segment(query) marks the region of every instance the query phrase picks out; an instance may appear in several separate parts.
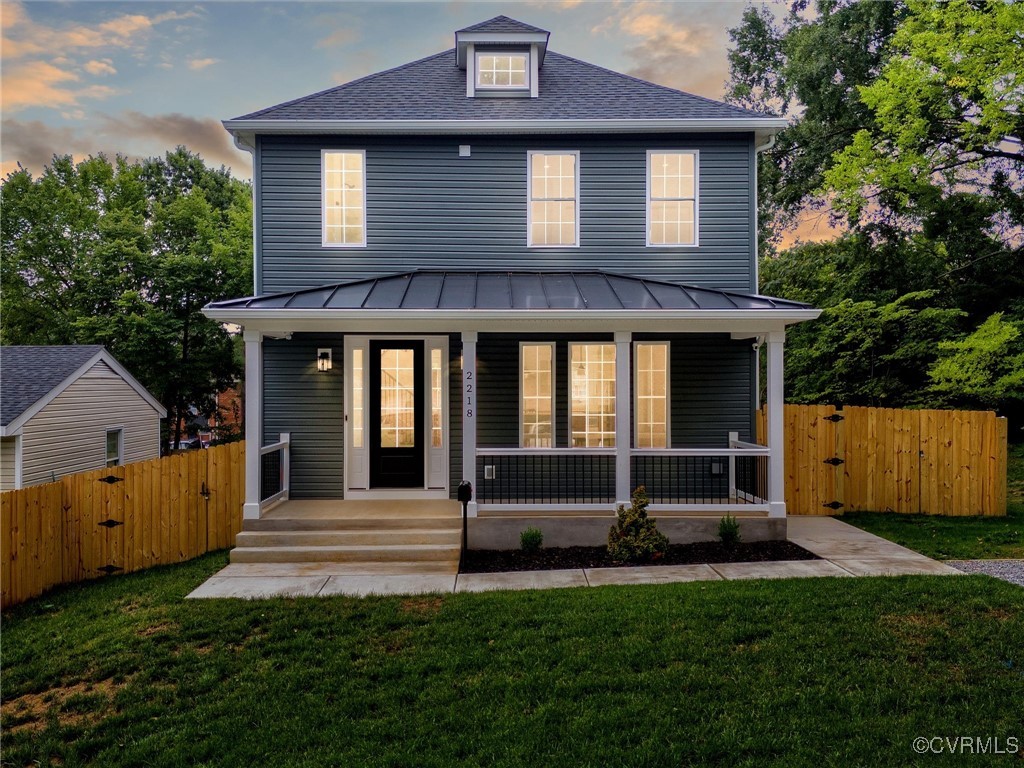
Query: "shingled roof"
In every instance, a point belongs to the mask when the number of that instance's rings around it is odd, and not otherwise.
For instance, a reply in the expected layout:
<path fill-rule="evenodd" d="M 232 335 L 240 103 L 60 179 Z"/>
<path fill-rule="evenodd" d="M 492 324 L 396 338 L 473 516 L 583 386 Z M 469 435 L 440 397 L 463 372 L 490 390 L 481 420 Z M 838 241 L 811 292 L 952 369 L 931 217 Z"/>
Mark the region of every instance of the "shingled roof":
<path fill-rule="evenodd" d="M 457 30 L 457 33 L 477 32 L 496 33 L 535 33 L 548 34 L 548 31 L 519 21 L 503 15 L 499 15 L 491 19 Z"/>
<path fill-rule="evenodd" d="M 698 120 L 761 119 L 778 121 L 777 117 L 744 109 L 635 78 L 549 50 L 539 76 L 539 92 L 536 98 L 504 99 L 466 97 L 466 73 L 457 66 L 455 48 L 295 100 L 244 115 L 228 122 L 229 129 L 244 128 L 237 121 L 310 120 L 364 121 L 369 120 L 480 120 Z"/>
<path fill-rule="evenodd" d="M 102 345 L 65 345 L 61 346 L 0 346 L 0 425 L 6 426 L 87 362 L 104 350 Z"/>

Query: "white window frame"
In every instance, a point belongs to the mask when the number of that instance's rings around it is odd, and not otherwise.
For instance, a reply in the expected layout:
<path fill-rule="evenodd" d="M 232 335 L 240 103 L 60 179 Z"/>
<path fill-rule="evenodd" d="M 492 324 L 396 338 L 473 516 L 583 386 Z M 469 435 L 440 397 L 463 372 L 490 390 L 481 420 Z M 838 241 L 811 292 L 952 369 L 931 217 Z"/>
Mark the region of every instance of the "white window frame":
<path fill-rule="evenodd" d="M 124 426 L 112 426 L 105 429 L 104 450 L 104 467 L 120 466 L 124 465 Z M 113 465 L 109 464 L 110 460 L 107 455 L 107 446 L 110 433 L 116 433 L 118 436 L 117 459 L 117 463 Z"/>
<path fill-rule="evenodd" d="M 528 150 L 527 155 L 527 221 L 526 238 L 528 247 L 542 249 L 563 249 L 580 247 L 580 187 L 581 165 L 580 150 Z M 534 200 L 532 194 L 533 181 L 532 176 L 532 160 L 535 155 L 571 155 L 575 156 L 574 201 L 575 210 L 574 217 L 575 230 L 574 235 L 574 242 L 570 244 L 549 244 L 532 242 L 532 204 Z M 542 200 L 556 202 L 563 199 L 546 199 Z"/>
<path fill-rule="evenodd" d="M 512 91 L 519 92 L 530 91 L 532 86 L 532 51 L 522 50 L 491 49 L 489 50 L 474 50 L 474 69 L 473 74 L 475 91 Z M 504 85 L 484 84 L 480 83 L 480 69 L 479 62 L 481 56 L 523 56 L 525 60 L 524 77 L 524 85 Z"/>
<path fill-rule="evenodd" d="M 321 225 L 322 247 L 329 248 L 366 248 L 368 237 L 366 224 L 368 201 L 367 194 L 368 178 L 366 162 L 366 149 L 327 148 L 321 150 Z M 327 191 L 326 184 L 327 180 L 326 157 L 329 153 L 350 154 L 358 154 L 362 156 L 363 181 L 362 228 L 363 237 L 360 243 L 330 243 L 327 239 Z"/>
<path fill-rule="evenodd" d="M 611 346 L 615 355 L 616 365 L 618 360 L 618 348 L 614 341 L 579 341 L 575 342 L 569 341 L 567 352 L 567 431 L 568 447 L 575 451 L 597 451 L 606 452 L 617 449 L 617 436 L 615 430 L 611 433 L 616 445 L 610 446 L 573 446 L 573 377 L 572 364 L 573 357 L 572 352 L 574 346 Z M 618 381 L 615 377 L 616 392 L 613 399 L 616 426 L 622 415 L 618 411 Z"/>
<path fill-rule="evenodd" d="M 519 447 L 525 449 L 542 451 L 554 449 L 557 445 L 556 434 L 557 421 L 555 392 L 557 379 L 557 346 L 555 341 L 520 341 L 519 346 L 518 386 L 519 394 Z M 524 346 L 548 346 L 551 350 L 551 384 L 550 393 L 552 426 L 551 433 L 551 439 L 552 445 L 548 448 L 525 446 L 525 437 L 523 429 L 524 405 L 523 374 L 523 365 L 524 359 L 523 350 Z"/>
<path fill-rule="evenodd" d="M 646 192 L 645 190 L 646 199 L 645 243 L 647 247 L 656 248 L 694 248 L 699 247 L 699 230 L 700 216 L 699 193 L 700 157 L 699 149 L 675 149 L 665 148 L 663 149 L 647 149 L 645 162 Z M 652 206 L 651 185 L 651 158 L 652 154 L 669 154 L 692 155 L 694 159 L 694 194 L 692 199 L 694 206 L 694 238 L 692 243 L 667 244 L 651 242 L 651 210 Z M 692 198 L 661 198 L 661 200 L 673 200 L 688 201 Z"/>
<path fill-rule="evenodd" d="M 654 448 L 640 448 L 638 444 L 639 432 L 639 376 L 640 370 L 638 362 L 639 358 L 637 348 L 641 345 L 662 345 L 666 347 L 666 411 L 665 415 L 666 443 L 665 449 L 670 449 L 672 445 L 671 424 L 671 341 L 653 339 L 633 341 L 632 357 L 633 361 L 633 411 L 634 415 L 633 424 L 633 448 L 640 450 L 665 450 Z"/>

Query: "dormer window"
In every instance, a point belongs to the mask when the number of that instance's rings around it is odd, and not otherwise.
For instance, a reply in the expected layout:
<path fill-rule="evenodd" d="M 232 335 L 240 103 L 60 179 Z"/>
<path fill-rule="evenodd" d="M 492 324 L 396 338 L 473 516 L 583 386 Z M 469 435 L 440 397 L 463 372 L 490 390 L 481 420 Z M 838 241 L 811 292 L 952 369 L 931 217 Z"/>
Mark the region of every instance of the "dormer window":
<path fill-rule="evenodd" d="M 489 89 L 529 89 L 529 53 L 503 52 L 476 52 L 476 60 L 477 88 L 482 90 Z"/>

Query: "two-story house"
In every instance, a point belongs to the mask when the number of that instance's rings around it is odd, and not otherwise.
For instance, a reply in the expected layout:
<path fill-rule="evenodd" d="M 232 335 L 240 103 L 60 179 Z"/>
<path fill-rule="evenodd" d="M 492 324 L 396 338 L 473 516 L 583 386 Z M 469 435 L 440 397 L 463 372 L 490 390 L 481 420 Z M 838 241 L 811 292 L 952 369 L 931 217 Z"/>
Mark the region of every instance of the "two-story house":
<path fill-rule="evenodd" d="M 816 317 L 810 306 L 757 295 L 756 158 L 786 121 L 626 76 L 549 50 L 549 32 L 502 16 L 456 31 L 454 49 L 225 122 L 226 127 L 254 159 L 255 295 L 208 305 L 207 316 L 243 327 L 246 353 L 247 522 L 263 516 L 270 502 L 314 516 L 365 500 L 452 500 L 462 480 L 473 483 L 469 541 L 476 546 L 518 546 L 518 533 L 529 524 L 545 529 L 549 544 L 603 543 L 617 503 L 627 502 L 634 487 L 646 486 L 661 528 L 675 541 L 713 537 L 721 513 L 737 514 L 747 538 L 784 538 L 782 431 L 783 346 L 786 326 Z M 761 344 L 767 346 L 767 446 L 753 445 Z"/>

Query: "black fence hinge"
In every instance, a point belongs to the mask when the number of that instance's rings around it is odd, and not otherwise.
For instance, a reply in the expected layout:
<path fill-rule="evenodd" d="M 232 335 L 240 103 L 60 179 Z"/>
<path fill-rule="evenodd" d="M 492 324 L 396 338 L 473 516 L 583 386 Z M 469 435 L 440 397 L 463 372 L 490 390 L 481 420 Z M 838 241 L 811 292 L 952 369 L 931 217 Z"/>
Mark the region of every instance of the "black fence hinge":
<path fill-rule="evenodd" d="M 109 484 L 113 484 L 117 482 L 123 482 L 123 478 L 115 476 L 113 474 L 97 479 L 102 482 Z"/>
<path fill-rule="evenodd" d="M 97 569 L 99 571 L 109 575 L 119 571 L 123 571 L 123 568 L 111 564 L 107 564 Z"/>
<path fill-rule="evenodd" d="M 112 519 L 107 519 L 97 524 L 100 526 L 108 528 L 112 528 L 120 525 L 124 525 L 123 521 L 119 521 Z"/>
<path fill-rule="evenodd" d="M 834 423 L 842 421 L 845 417 L 842 415 L 838 413 L 823 417 L 826 420 L 830 421 Z"/>
<path fill-rule="evenodd" d="M 837 457 L 833 457 L 823 460 L 823 463 L 831 465 L 835 467 L 845 463 L 844 459 Z"/>
<path fill-rule="evenodd" d="M 845 505 L 838 501 L 832 501 L 827 503 L 822 504 L 823 507 L 829 508 L 833 510 L 837 510 L 843 507 Z"/>
<path fill-rule="evenodd" d="M 211 493 L 204 481 L 201 486 L 200 495 L 204 497 L 207 501 L 211 498 Z"/>

